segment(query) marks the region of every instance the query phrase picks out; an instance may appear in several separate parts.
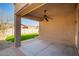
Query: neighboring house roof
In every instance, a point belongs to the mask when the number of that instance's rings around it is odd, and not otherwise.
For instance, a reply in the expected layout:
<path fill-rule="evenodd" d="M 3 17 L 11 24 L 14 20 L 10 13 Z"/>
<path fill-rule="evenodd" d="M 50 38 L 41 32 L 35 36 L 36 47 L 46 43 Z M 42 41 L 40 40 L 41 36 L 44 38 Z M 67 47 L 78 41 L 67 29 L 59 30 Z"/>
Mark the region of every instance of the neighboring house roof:
<path fill-rule="evenodd" d="M 21 24 L 21 28 L 25 29 L 29 29 L 27 28 L 29 27 L 23 24 Z"/>

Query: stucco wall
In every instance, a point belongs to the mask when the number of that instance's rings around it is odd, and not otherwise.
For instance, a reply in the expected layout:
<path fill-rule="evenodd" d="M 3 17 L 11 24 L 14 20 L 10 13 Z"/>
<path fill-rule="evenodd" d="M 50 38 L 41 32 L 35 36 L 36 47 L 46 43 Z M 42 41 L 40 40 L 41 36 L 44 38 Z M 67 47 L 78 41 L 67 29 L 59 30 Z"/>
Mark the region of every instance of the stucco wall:
<path fill-rule="evenodd" d="M 75 28 L 76 26 L 75 21 L 76 19 L 75 14 L 75 10 L 74 12 L 67 14 L 56 16 L 52 19 L 54 20 L 49 20 L 48 22 L 44 20 L 40 22 L 40 26 L 39 24 L 40 28 L 39 30 L 40 32 L 40 39 L 47 40 L 51 42 L 54 42 L 68 44 L 75 44 L 75 30 L 76 32 Z M 53 17 L 53 16 L 52 15 L 52 17 Z"/>
<path fill-rule="evenodd" d="M 77 12 L 76 10 L 77 14 L 77 21 L 78 21 L 76 25 L 77 26 L 76 31 L 77 43 L 78 51 L 79 53 L 79 3 L 77 6 Z"/>

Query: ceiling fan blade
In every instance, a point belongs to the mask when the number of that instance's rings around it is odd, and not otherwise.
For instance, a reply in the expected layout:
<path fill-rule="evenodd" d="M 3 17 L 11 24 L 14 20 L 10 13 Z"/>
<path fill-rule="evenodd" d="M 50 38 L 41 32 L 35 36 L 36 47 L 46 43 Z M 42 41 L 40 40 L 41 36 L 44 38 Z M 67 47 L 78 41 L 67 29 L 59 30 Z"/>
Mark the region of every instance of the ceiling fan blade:
<path fill-rule="evenodd" d="M 48 16 L 46 15 L 44 15 L 44 18 L 47 22 L 48 20 Z"/>
<path fill-rule="evenodd" d="M 44 19 L 44 17 L 40 17 L 40 20 L 43 21 Z"/>
<path fill-rule="evenodd" d="M 48 16 L 48 20 L 49 19 L 53 20 L 53 18 Z"/>
<path fill-rule="evenodd" d="M 40 17 L 41 21 L 45 20 L 48 21 L 48 18 L 41 17 L 41 19 Z"/>
<path fill-rule="evenodd" d="M 46 21 L 48 21 L 48 18 L 45 18 Z"/>

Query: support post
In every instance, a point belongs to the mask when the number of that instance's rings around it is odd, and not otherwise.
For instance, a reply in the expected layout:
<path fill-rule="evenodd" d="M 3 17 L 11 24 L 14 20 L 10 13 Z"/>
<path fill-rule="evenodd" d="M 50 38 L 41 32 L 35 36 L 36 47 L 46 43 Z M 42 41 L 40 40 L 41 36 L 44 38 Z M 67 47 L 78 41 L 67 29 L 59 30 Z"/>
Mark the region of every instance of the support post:
<path fill-rule="evenodd" d="M 20 47 L 21 45 L 21 17 L 17 15 L 15 15 L 14 26 L 14 30 L 15 42 L 15 47 Z"/>

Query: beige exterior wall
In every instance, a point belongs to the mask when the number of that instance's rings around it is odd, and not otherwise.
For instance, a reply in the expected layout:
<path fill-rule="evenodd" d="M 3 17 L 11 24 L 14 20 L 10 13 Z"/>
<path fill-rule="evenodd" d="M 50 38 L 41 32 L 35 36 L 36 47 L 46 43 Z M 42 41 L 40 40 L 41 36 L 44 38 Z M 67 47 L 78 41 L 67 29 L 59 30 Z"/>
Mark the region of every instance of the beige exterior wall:
<path fill-rule="evenodd" d="M 77 12 L 76 10 L 77 14 L 77 18 L 76 16 L 77 19 L 76 30 L 77 41 L 78 53 L 79 51 L 79 3 L 77 6 Z"/>
<path fill-rule="evenodd" d="M 39 30 L 40 32 L 40 39 L 47 40 L 51 42 L 55 42 L 60 43 L 68 44 L 72 45 L 73 44 L 74 46 L 75 42 L 75 33 L 76 29 L 75 26 L 76 28 L 76 23 L 75 22 L 76 18 L 75 11 L 73 12 L 68 14 L 62 15 L 61 15 L 54 17 L 54 19 L 53 20 L 49 20 L 48 22 L 44 20 L 40 22 L 40 26 L 39 24 L 40 28 Z M 52 15 L 52 17 L 53 17 L 53 16 Z"/>

